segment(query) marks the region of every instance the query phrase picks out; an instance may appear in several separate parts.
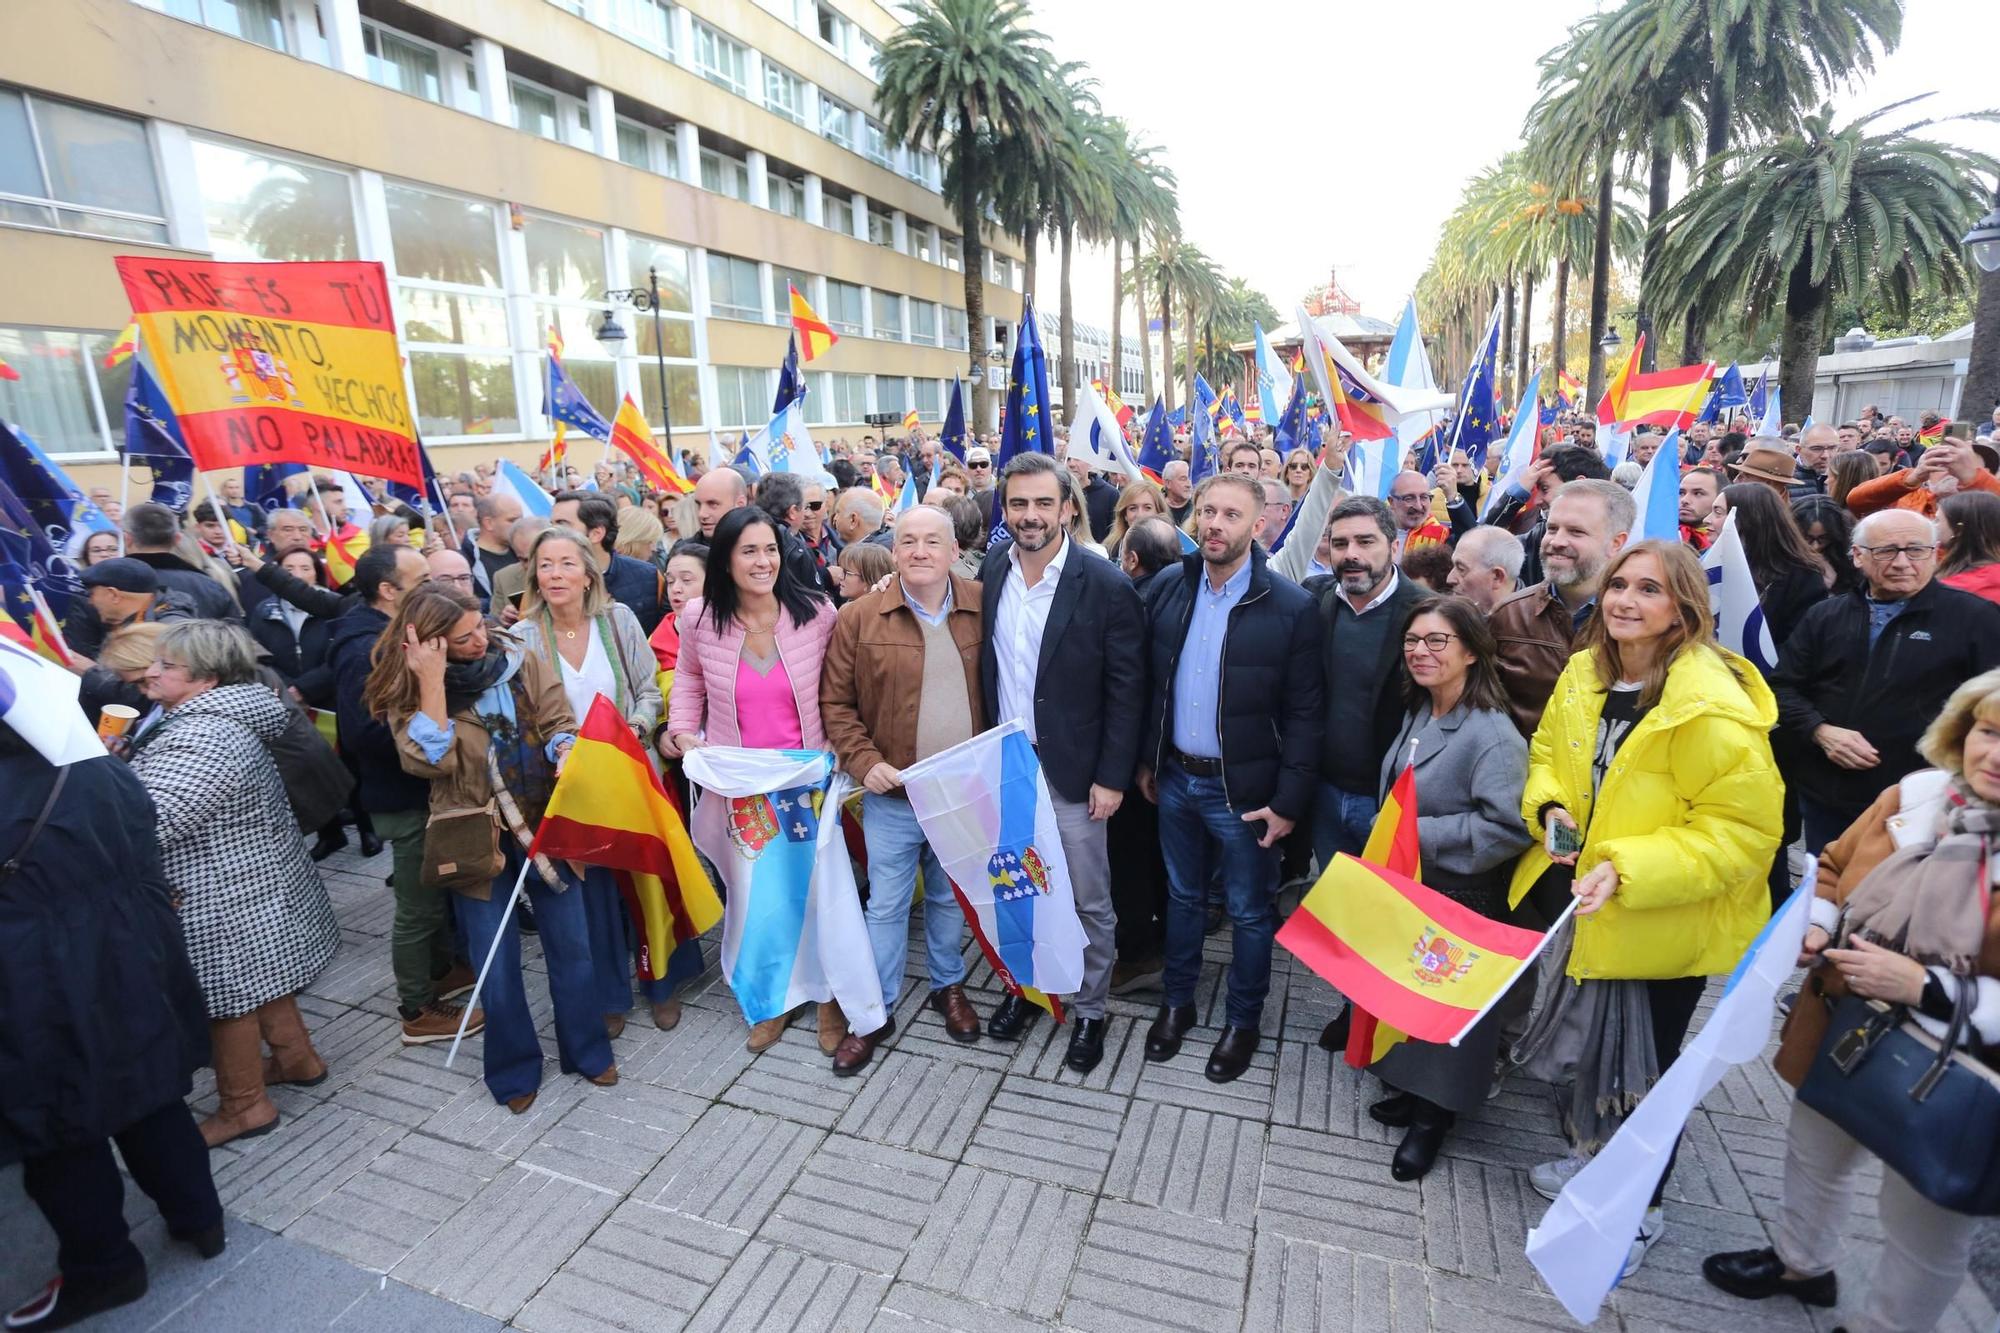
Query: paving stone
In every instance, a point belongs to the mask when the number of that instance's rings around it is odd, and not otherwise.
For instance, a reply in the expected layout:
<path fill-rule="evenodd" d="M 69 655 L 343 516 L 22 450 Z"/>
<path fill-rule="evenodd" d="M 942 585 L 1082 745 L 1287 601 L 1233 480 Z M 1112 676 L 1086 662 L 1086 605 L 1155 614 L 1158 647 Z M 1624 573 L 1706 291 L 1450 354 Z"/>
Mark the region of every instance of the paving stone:
<path fill-rule="evenodd" d="M 1115 1201 L 1101 1201 L 1092 1219 L 1061 1316 L 1062 1324 L 1088 1333 L 1172 1329 L 1204 1333 L 1238 1327 L 1242 1320 L 1252 1237 L 1250 1229 L 1195 1219 Z"/>
<path fill-rule="evenodd" d="M 1549 1206 L 1528 1184 L 1525 1171 L 1450 1156 L 1451 1139 L 1447 1139 L 1447 1153 L 1420 1182 L 1421 1218 L 1424 1231 L 1423 1257 L 1434 1271 L 1455 1273 L 1477 1279 L 1503 1282 L 1520 1289 L 1533 1290 L 1539 1281 L 1524 1253 L 1525 1235 Z"/>
<path fill-rule="evenodd" d="M 401 1052 L 399 1025 L 382 1013 L 306 995 L 300 1002 L 301 1013 L 315 1048 L 328 1067 L 328 1078 L 313 1089 L 289 1086 L 283 1091 L 304 1099 L 327 1100 Z M 378 941 L 374 947 L 384 948 Z"/>
<path fill-rule="evenodd" d="M 1010 1070 L 1044 1081 L 1130 1096 L 1136 1088 L 1145 1064 L 1144 1053 L 1145 1035 L 1156 1010 L 1156 1004 L 1142 1005 L 1115 998 L 1108 1005 L 1104 1054 L 1099 1066 L 1087 1074 L 1077 1074 L 1064 1064 L 1071 1030 L 1069 1026 L 1040 1023 L 1025 1036 Z"/>
<path fill-rule="evenodd" d="M 543 1080 L 533 1106 L 517 1116 L 505 1104 L 495 1102 L 482 1077 L 468 1085 L 422 1126 L 427 1133 L 449 1141 L 492 1152 L 509 1159 L 515 1159 L 589 1093 L 600 1091 L 580 1076 L 560 1074 L 552 1062 L 543 1066 Z"/>
<path fill-rule="evenodd" d="M 1254 1221 L 1263 1151 L 1264 1128 L 1260 1123 L 1139 1100 L 1131 1108 L 1104 1185 L 1104 1194 L 1182 1214 L 1247 1225 Z"/>
<path fill-rule="evenodd" d="M 502 1157 L 421 1135 L 409 1135 L 319 1202 L 285 1231 L 288 1238 L 307 1241 L 371 1270 L 387 1273 L 506 1167 Z"/>
<path fill-rule="evenodd" d="M 707 1109 L 699 1099 L 642 1082 L 622 1081 L 610 1089 L 596 1089 L 569 1109 L 544 1135 L 524 1151 L 519 1159 L 525 1165 L 572 1177 L 622 1195 L 628 1193 Z"/>
<path fill-rule="evenodd" d="M 1125 1098 L 1009 1075 L 994 1098 L 962 1159 L 968 1164 L 988 1167 L 1059 1185 L 1095 1192 L 1101 1183 L 1117 1142 L 1127 1103 Z"/>
<path fill-rule="evenodd" d="M 239 1140 L 240 1151 L 229 1163 L 214 1167 L 215 1184 L 225 1210 L 277 1231 L 285 1228 L 363 1169 L 406 1133 L 401 1128 L 337 1106 L 321 1105 L 302 1116 L 285 1118 L 273 1132 L 255 1139 Z"/>
<path fill-rule="evenodd" d="M 336 1003 L 354 1005 L 394 987 L 394 980 L 389 951 L 379 937 L 348 930 L 343 926 L 340 943 L 332 960 L 307 989 L 308 994 Z"/>
<path fill-rule="evenodd" d="M 1345 1248 L 1388 1259 L 1421 1261 L 1424 1253 L 1423 1223 L 1419 1213 L 1420 1194 L 1416 1186 L 1394 1182 L 1388 1174 L 1388 1154 L 1380 1148 L 1330 1135 L 1274 1126 L 1267 1144 L 1257 1216 L 1258 1230 Z"/>
<path fill-rule="evenodd" d="M 742 1233 L 680 1213 L 628 1201 L 618 1207 L 519 1313 L 513 1326 L 535 1333 L 602 1333 L 609 1330 L 628 1330 L 632 1333 L 668 1333 L 682 1327 L 723 1278 L 748 1241 Z"/>
<path fill-rule="evenodd" d="M 781 1042 L 759 1053 L 722 1095 L 722 1102 L 792 1119 L 822 1129 L 831 1129 L 854 1099 L 863 1084 L 879 1071 L 872 1067 L 855 1076 L 843 1078 L 833 1075 L 829 1058 L 817 1048 L 816 1033 L 794 1028 Z"/>
<path fill-rule="evenodd" d="M 866 1082 L 838 1121 L 839 1132 L 890 1146 L 908 1148 L 954 1161 L 962 1154 L 986 1106 L 1001 1083 L 1000 1073 L 891 1050 L 876 1055 L 880 1067 Z"/>
<path fill-rule="evenodd" d="M 1559 1302 L 1540 1287 L 1524 1289 L 1511 1285 L 1483 1282 L 1434 1269 L 1428 1276 L 1432 1300 L 1432 1327 L 1441 1330 L 1556 1330 L 1572 1333 L 1578 1326 Z M 1613 1321 L 1601 1320 L 1607 1327 Z"/>
<path fill-rule="evenodd" d="M 1049 1325 L 901 1281 L 890 1288 L 868 1329 L 873 1333 L 1043 1333 Z"/>
<path fill-rule="evenodd" d="M 727 1014 L 698 1006 L 687 1000 L 684 990 L 683 1020 L 672 1030 L 650 1038 L 633 1056 L 620 1056 L 621 1078 L 645 1081 L 710 1101 L 717 1097 L 747 1069 L 756 1056 L 745 1048 L 748 1029 L 737 1010 Z"/>
<path fill-rule="evenodd" d="M 451 1101 L 474 1089 L 484 1094 L 480 1073 L 484 1050 L 477 1037 L 462 1045 L 456 1064 L 449 1070 L 443 1066 L 448 1044 L 404 1048 L 399 1046 L 335 1092 L 334 1103 L 410 1129 L 426 1129 Z"/>
<path fill-rule="evenodd" d="M 1426 1333 L 1431 1327 L 1430 1292 L 1425 1269 L 1419 1264 L 1397 1262 L 1261 1232 L 1257 1239 L 1244 1327 L 1281 1333 L 1316 1333 L 1320 1330 L 1351 1330 L 1388 1333 Z M 1489 1329 L 1493 1326 L 1483 1322 L 1440 1326 Z"/>
<path fill-rule="evenodd" d="M 687 1326 L 689 1333 L 844 1333 L 865 1330 L 889 1285 L 888 1278 L 757 1241 L 750 1243 Z"/>
<path fill-rule="evenodd" d="M 1050 1319 L 1060 1306 L 1092 1208 L 1089 1195 L 997 1171 L 962 1165 L 956 1168 L 909 1250 L 901 1275 L 904 1281 L 957 1295 L 984 1308 L 997 1308 Z"/>
<path fill-rule="evenodd" d="M 1379 1082 L 1347 1065 L 1340 1055 L 1322 1050 L 1315 1044 L 1287 1040 L 1279 1047 L 1270 1122 L 1299 1128 L 1343 1134 L 1373 1142 L 1389 1142 L 1389 1132 L 1365 1115 L 1365 1104 L 1387 1093 Z"/>
<path fill-rule="evenodd" d="M 1273 1104 L 1279 1043 L 1266 1038 L 1241 1077 L 1227 1084 L 1216 1084 L 1206 1080 L 1204 1069 L 1212 1049 L 1222 1033 L 1219 1027 L 1198 1027 L 1188 1033 L 1180 1053 L 1172 1061 L 1145 1064 L 1134 1094 L 1149 1100 L 1261 1121 L 1270 1119 Z"/>
<path fill-rule="evenodd" d="M 998 1041 L 985 1035 L 983 1024 L 1000 1004 L 1001 992 L 968 987 L 968 996 L 981 1016 L 981 1036 L 974 1042 L 959 1042 L 949 1035 L 941 1015 L 927 1005 L 927 981 L 918 981 L 903 992 L 892 1011 L 899 1029 L 884 1048 L 1002 1073 L 1010 1068 L 1020 1054 L 1022 1041 L 1034 1040 L 1038 1031 L 1050 1026 L 1046 1015 L 1038 1015 L 1017 1042 Z"/>
<path fill-rule="evenodd" d="M 395 1267 L 394 1277 L 505 1321 L 512 1318 L 546 1281 L 585 1241 L 619 1201 L 612 1193 L 511 1164 Z"/>
<path fill-rule="evenodd" d="M 926 1155 L 844 1136 L 833 1136 L 820 1143 L 757 1233 L 760 1239 L 802 1250 L 833 1262 L 894 1276 L 952 1170 L 950 1164 Z"/>
<path fill-rule="evenodd" d="M 715 1106 L 706 1111 L 633 1192 L 633 1198 L 747 1232 L 757 1228 L 789 1186 L 823 1136 L 819 1131 L 779 1118 L 728 1106 Z"/>

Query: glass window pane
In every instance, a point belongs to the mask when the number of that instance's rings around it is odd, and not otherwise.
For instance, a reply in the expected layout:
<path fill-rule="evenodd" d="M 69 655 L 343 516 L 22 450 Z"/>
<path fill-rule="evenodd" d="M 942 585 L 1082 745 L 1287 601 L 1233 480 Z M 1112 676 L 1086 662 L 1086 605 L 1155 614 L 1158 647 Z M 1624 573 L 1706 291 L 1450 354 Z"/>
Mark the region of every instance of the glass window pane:
<path fill-rule="evenodd" d="M 485 202 L 442 195 L 391 182 L 385 188 L 396 273 L 401 277 L 493 288 L 501 286 L 495 206 Z"/>
<path fill-rule="evenodd" d="M 511 83 L 516 128 L 550 139 L 557 138 L 556 102 L 554 95 L 516 80 Z"/>
<path fill-rule="evenodd" d="M 671 359 L 692 359 L 694 355 L 694 330 L 692 321 L 685 318 L 663 316 L 659 323 L 659 336 L 665 345 L 665 355 Z M 634 336 L 635 351 L 644 359 L 657 356 L 653 315 L 649 312 L 644 314 L 632 314 L 629 330 Z"/>
<path fill-rule="evenodd" d="M 833 420 L 842 423 L 861 423 L 867 414 L 867 377 L 859 374 L 834 374 L 832 378 Z"/>
<path fill-rule="evenodd" d="M 21 375 L 18 380 L 0 380 L 0 418 L 19 423 L 49 454 L 102 453 L 109 446 L 98 425 L 95 396 L 84 335 L 73 332 L 0 326 L 0 356 Z"/>
<path fill-rule="evenodd" d="M 629 165 L 650 170 L 652 166 L 649 137 L 645 129 L 621 120 L 617 126 L 617 143 L 620 160 Z"/>
<path fill-rule="evenodd" d="M 633 233 L 628 235 L 628 264 L 627 285 L 635 288 L 648 287 L 650 270 L 657 272 L 663 310 L 692 313 L 693 307 L 689 269 L 689 252 L 686 248 Z"/>
<path fill-rule="evenodd" d="M 402 286 L 396 289 L 403 338 L 409 342 L 454 344 L 505 350 L 510 344 L 504 300 Z"/>
<path fill-rule="evenodd" d="M 914 382 L 915 405 L 920 417 L 927 419 L 937 419 L 941 417 L 941 391 L 939 382 L 935 379 L 921 378 Z"/>
<path fill-rule="evenodd" d="M 280 0 L 202 0 L 204 19 L 208 26 L 280 50 L 286 49 Z"/>
<path fill-rule="evenodd" d="M 364 28 L 369 79 L 380 85 L 434 102 L 441 101 L 441 82 L 437 52 L 432 48 L 406 39 L 390 31 L 369 25 Z"/>
<path fill-rule="evenodd" d="M 164 213 L 144 126 L 138 121 L 71 104 L 35 98 L 34 114 L 49 178 L 48 196 L 61 201 L 159 217 Z"/>
<path fill-rule="evenodd" d="M 668 370 L 669 391 L 671 395 L 672 421 L 683 427 L 693 427 L 705 423 L 698 369 L 693 366 L 670 366 Z M 654 372 L 645 377 L 644 412 L 650 424 L 657 430 L 663 426 Z M 684 440 L 676 446 L 677 454 L 685 454 Z M 705 452 L 705 444 L 696 446 Z"/>
<path fill-rule="evenodd" d="M 839 332 L 859 334 L 862 328 L 864 301 L 863 289 L 857 285 L 830 279 L 827 284 L 828 309 L 824 314 L 829 325 Z"/>
<path fill-rule="evenodd" d="M 800 270 L 774 265 L 772 269 L 771 287 L 774 322 L 782 326 L 788 323 L 790 315 L 790 298 L 788 287 L 796 287 L 810 304 L 812 288 L 809 275 Z"/>
<path fill-rule="evenodd" d="M 196 140 L 192 145 L 211 244 L 219 259 L 292 261 L 356 259 L 358 252 L 349 178 L 344 174 L 267 157 L 225 145 Z"/>
<path fill-rule="evenodd" d="M 947 307 L 944 311 L 944 346 L 961 350 L 967 347 L 967 323 L 966 314 L 963 310 Z"/>
<path fill-rule="evenodd" d="M 616 363 L 608 358 L 600 359 L 573 358 L 567 355 L 563 359 L 564 371 L 583 393 L 587 400 L 608 420 L 616 417 L 622 398 L 618 385 Z M 584 345 L 572 341 L 568 346 L 573 349 Z"/>
<path fill-rule="evenodd" d="M 901 298 L 893 293 L 874 291 L 872 295 L 872 305 L 874 336 L 879 339 L 902 340 Z"/>
<path fill-rule="evenodd" d="M 904 377 L 879 375 L 875 377 L 876 412 L 901 414 L 907 408 Z"/>
<path fill-rule="evenodd" d="M 842 147 L 851 146 L 851 113 L 848 107 L 828 97 L 823 92 L 820 103 L 821 134 Z"/>
<path fill-rule="evenodd" d="M 643 43 L 665 52 L 671 52 L 672 28 L 670 17 L 671 6 L 659 0 L 617 0 L 616 21 L 619 27 Z"/>
<path fill-rule="evenodd" d="M 516 413 L 512 357 L 414 350 L 409 353 L 419 427 L 425 435 L 442 436 L 518 433 L 520 425 Z"/>
<path fill-rule="evenodd" d="M 23 94 L 10 90 L 0 90 L 0 191 L 42 198 L 47 193 L 38 162 Z"/>
<path fill-rule="evenodd" d="M 607 286 L 604 231 L 532 216 L 525 223 L 525 240 L 532 292 L 572 300 L 598 300 Z"/>
<path fill-rule="evenodd" d="M 910 337 L 913 342 L 932 344 L 936 342 L 937 329 L 936 306 L 930 302 L 912 299 L 909 303 L 910 319 Z"/>

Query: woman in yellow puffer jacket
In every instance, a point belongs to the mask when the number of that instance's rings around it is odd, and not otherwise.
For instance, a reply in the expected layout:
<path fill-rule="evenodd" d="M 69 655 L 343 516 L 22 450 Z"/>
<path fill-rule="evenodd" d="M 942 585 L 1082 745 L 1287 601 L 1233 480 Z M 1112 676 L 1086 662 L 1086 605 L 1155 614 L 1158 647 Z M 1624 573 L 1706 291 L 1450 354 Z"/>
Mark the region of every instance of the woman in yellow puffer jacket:
<path fill-rule="evenodd" d="M 1566 973 L 1519 1049 L 1545 1052 L 1540 1068 L 1576 1080 L 1567 1127 L 1580 1152 L 1530 1171 L 1533 1187 L 1552 1199 L 1678 1053 L 1708 976 L 1731 971 L 1770 913 L 1766 873 L 1781 837 L 1783 787 L 1768 742 L 1777 714 L 1774 697 L 1750 663 L 1716 644 L 1706 576 L 1694 555 L 1679 543 L 1644 541 L 1625 548 L 1605 570 L 1598 613 L 1587 625 L 1532 738 L 1522 814 L 1544 838 L 1517 866 L 1509 898 L 1516 906 L 1552 864 L 1573 865 L 1577 911 Z M 1634 1271 L 1662 1228 L 1657 1190 L 1626 1268 Z M 1551 857 L 1553 840 L 1580 837 L 1580 851 Z"/>

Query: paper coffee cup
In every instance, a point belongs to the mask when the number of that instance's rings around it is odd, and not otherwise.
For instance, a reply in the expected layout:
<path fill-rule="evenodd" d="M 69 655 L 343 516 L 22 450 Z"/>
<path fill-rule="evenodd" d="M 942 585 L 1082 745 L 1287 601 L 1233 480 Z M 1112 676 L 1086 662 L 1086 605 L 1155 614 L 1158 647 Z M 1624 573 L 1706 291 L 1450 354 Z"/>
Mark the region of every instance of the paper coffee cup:
<path fill-rule="evenodd" d="M 97 727 L 99 737 L 111 737 L 123 735 L 138 717 L 138 710 L 129 706 L 114 704 L 109 704 L 102 707 Z"/>

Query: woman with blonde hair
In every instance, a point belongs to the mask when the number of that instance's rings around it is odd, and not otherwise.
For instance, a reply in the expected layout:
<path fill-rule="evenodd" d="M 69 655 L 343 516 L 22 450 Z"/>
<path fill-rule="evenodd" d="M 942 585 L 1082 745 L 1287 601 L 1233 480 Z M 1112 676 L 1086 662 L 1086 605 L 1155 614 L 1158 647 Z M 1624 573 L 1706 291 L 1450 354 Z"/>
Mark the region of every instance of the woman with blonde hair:
<path fill-rule="evenodd" d="M 1132 526 L 1151 517 L 1169 517 L 1169 510 L 1164 490 L 1157 484 L 1143 477 L 1127 482 L 1114 503 L 1113 522 L 1107 533 L 1104 549 L 1107 556 L 1115 561 L 1121 557 L 1125 535 Z"/>
<path fill-rule="evenodd" d="M 528 557 L 522 612 L 514 630 L 526 652 L 539 656 L 560 678 L 573 715 L 581 724 L 599 695 L 609 700 L 642 745 L 650 737 L 663 709 L 655 656 L 633 611 L 612 599 L 587 538 L 572 529 L 552 526 L 538 535 Z M 595 988 L 609 1036 L 620 1036 L 633 1003 L 631 983 L 636 942 L 614 870 L 595 866 L 583 869 L 582 886 Z M 664 1030 L 676 1026 L 682 1013 L 673 992 L 702 969 L 698 940 L 688 940 L 660 965 L 657 977 L 640 979 L 657 1026 Z M 621 531 L 630 519 L 651 518 L 641 508 L 629 507 L 621 516 Z"/>
<path fill-rule="evenodd" d="M 660 570 L 664 569 L 663 543 L 665 534 L 663 525 L 657 515 L 644 506 L 629 506 L 619 512 L 617 536 L 614 543 L 614 553 L 638 560 Z"/>
<path fill-rule="evenodd" d="M 1311 452 L 1303 448 L 1295 448 L 1285 457 L 1280 478 L 1291 492 L 1295 506 L 1302 502 L 1313 481 L 1316 466 Z"/>
<path fill-rule="evenodd" d="M 1731 970 L 1770 914 L 1766 875 L 1781 835 L 1780 780 L 1768 741 L 1777 713 L 1775 698 L 1754 665 L 1716 643 L 1706 578 L 1697 558 L 1682 543 L 1648 540 L 1624 547 L 1604 572 L 1597 613 L 1586 624 L 1531 742 L 1522 816 L 1542 836 L 1516 866 L 1508 902 L 1516 908 L 1539 881 L 1559 885 L 1567 867 L 1577 908 L 1565 966 L 1540 1014 L 1514 1054 L 1551 1080 L 1573 1085 L 1563 1118 L 1573 1154 L 1532 1168 L 1530 1185 L 1551 1200 L 1604 1142 L 1676 1056 L 1709 976 Z M 1629 1276 L 1665 1228 L 1659 1200 L 1672 1167 L 1671 1154 L 1625 1264 Z"/>

